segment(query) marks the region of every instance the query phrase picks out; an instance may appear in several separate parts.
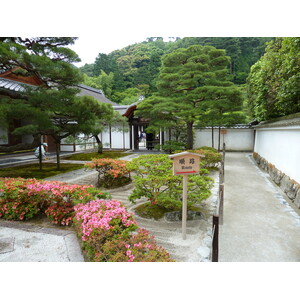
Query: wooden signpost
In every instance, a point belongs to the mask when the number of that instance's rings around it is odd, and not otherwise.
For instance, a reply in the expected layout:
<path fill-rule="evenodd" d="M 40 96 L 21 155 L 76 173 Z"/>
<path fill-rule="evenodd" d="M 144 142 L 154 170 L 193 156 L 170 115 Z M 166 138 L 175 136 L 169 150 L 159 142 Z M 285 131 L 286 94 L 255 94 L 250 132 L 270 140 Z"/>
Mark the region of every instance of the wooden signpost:
<path fill-rule="evenodd" d="M 199 154 L 187 152 L 183 152 L 168 156 L 173 160 L 173 175 L 183 175 L 183 189 L 182 212 L 182 237 L 185 241 L 186 237 L 186 233 L 187 211 L 187 195 L 188 179 L 188 175 L 194 175 L 199 174 L 200 166 L 200 157 L 205 156 Z"/>

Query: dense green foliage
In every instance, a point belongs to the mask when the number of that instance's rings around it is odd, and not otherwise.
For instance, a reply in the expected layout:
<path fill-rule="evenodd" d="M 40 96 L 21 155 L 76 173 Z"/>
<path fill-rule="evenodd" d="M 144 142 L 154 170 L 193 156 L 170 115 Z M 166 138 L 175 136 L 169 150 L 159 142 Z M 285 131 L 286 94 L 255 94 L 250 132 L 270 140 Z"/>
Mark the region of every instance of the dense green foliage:
<path fill-rule="evenodd" d="M 43 179 L 45 178 L 54 176 L 68 172 L 69 172 L 83 168 L 83 164 L 62 164 L 59 170 L 58 171 L 55 163 L 47 163 L 43 164 L 43 169 L 41 170 L 39 169 L 39 165 L 40 164 L 37 163 L 33 164 L 28 164 L 5 168 L 0 168 L 0 177 L 11 177 L 15 178 L 19 177 L 26 178 L 30 178 Z"/>
<path fill-rule="evenodd" d="M 273 38 L 251 37 L 213 37 L 209 38 L 201 37 L 170 38 L 167 42 L 160 37 L 148 38 L 145 42 L 130 45 L 122 49 L 116 50 L 108 54 L 100 53 L 96 59 L 94 64 L 87 64 L 80 68 L 83 73 L 90 77 L 98 77 L 103 71 L 108 75 L 113 77 L 112 91 L 111 100 L 119 103 L 123 101 L 127 96 L 120 98 L 117 93 L 127 93 L 127 89 L 136 88 L 140 90 L 139 94 L 149 96 L 156 91 L 156 80 L 161 64 L 161 59 L 164 54 L 170 53 L 179 48 L 187 48 L 193 45 L 207 45 L 226 50 L 226 54 L 231 58 L 229 65 L 230 80 L 237 84 L 245 83 L 247 77 L 251 66 L 264 54 L 265 42 Z M 105 90 L 104 86 L 98 85 L 98 88 Z M 136 95 L 136 101 L 139 95 Z"/>
<path fill-rule="evenodd" d="M 300 112 L 300 38 L 290 38 L 278 38 L 268 44 L 265 55 L 251 68 L 251 72 L 248 78 L 248 104 L 253 117 L 260 121 Z"/>
<path fill-rule="evenodd" d="M 213 112 L 215 118 L 220 122 L 229 114 L 233 112 L 241 109 L 242 101 L 242 95 L 240 90 L 232 82 L 228 80 L 228 64 L 230 59 L 226 56 L 224 51 L 211 46 L 204 46 L 196 45 L 185 49 L 181 48 L 163 56 L 162 61 L 162 65 L 157 82 L 158 92 L 151 97 L 147 98 L 137 106 L 136 115 L 151 119 L 150 124 L 155 124 L 159 127 L 164 127 L 177 126 L 180 121 L 186 125 L 186 144 L 188 149 L 193 149 L 193 126 L 203 115 L 209 111 Z"/>
<path fill-rule="evenodd" d="M 173 175 L 172 172 L 172 160 L 165 154 L 161 154 L 159 155 L 142 155 L 139 157 L 132 160 L 128 165 L 128 168 L 134 173 L 133 180 L 134 188 L 131 195 L 129 196 L 129 200 L 134 202 L 137 199 L 145 197 L 154 205 L 165 208 L 169 210 L 180 210 L 182 205 L 182 177 Z M 188 191 L 188 206 L 199 203 L 210 196 L 210 190 L 213 180 L 208 176 L 191 175 L 193 176 L 189 176 Z M 201 173 L 206 173 L 207 171 L 203 169 Z"/>

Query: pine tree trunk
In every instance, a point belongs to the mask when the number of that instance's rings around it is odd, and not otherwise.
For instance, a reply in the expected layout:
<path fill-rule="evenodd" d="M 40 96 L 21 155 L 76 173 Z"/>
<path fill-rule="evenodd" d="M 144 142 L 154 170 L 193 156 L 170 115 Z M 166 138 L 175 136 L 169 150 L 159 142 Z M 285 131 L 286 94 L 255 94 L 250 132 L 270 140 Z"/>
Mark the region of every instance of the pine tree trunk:
<path fill-rule="evenodd" d="M 40 142 L 39 147 L 39 169 L 42 170 L 42 153 L 41 149 L 42 145 Z"/>
<path fill-rule="evenodd" d="M 102 142 L 99 137 L 98 135 L 94 135 L 94 139 L 95 138 L 98 145 L 98 153 L 101 154 L 103 153 L 103 146 Z"/>
<path fill-rule="evenodd" d="M 193 149 L 193 122 L 187 122 L 187 149 Z"/>
<path fill-rule="evenodd" d="M 60 141 L 55 141 L 56 143 L 56 150 L 57 166 L 57 170 L 60 170 Z"/>

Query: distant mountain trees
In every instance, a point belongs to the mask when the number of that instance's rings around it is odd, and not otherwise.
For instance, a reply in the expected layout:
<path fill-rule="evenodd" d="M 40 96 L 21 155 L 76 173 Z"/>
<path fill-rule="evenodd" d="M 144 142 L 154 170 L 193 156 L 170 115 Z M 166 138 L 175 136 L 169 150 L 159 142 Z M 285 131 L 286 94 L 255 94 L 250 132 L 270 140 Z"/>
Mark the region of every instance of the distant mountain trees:
<path fill-rule="evenodd" d="M 239 84 L 244 84 L 249 73 L 251 67 L 264 53 L 265 43 L 273 38 L 252 37 L 201 37 L 169 38 L 169 41 L 164 41 L 162 37 L 152 37 L 141 43 L 130 45 L 122 49 L 116 50 L 108 54 L 99 53 L 94 64 L 87 64 L 79 69 L 89 77 L 98 77 L 103 70 L 107 74 L 113 73 L 113 78 L 111 100 L 118 102 L 122 101 L 117 95 L 121 92 L 127 94 L 126 89 L 138 88 L 142 87 L 143 92 L 147 91 L 146 97 L 157 91 L 156 82 L 161 66 L 161 59 L 164 54 L 170 53 L 179 48 L 187 48 L 193 45 L 212 46 L 217 48 L 226 50 L 226 54 L 231 58 L 229 65 L 230 80 L 234 83 Z M 132 95 L 132 90 L 129 90 L 129 94 Z"/>

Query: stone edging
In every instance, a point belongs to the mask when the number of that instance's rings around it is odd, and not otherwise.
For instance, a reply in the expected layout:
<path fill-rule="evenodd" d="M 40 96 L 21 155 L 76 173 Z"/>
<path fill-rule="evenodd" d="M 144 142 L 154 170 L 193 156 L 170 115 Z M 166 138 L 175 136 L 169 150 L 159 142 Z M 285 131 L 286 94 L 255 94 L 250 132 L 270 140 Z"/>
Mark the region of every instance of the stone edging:
<path fill-rule="evenodd" d="M 268 173 L 273 181 L 275 182 L 288 197 L 297 207 L 299 210 L 300 208 L 300 184 L 291 178 L 281 171 L 277 169 L 274 165 L 270 163 L 265 159 L 255 152 L 253 152 L 253 157 L 259 167 Z"/>

